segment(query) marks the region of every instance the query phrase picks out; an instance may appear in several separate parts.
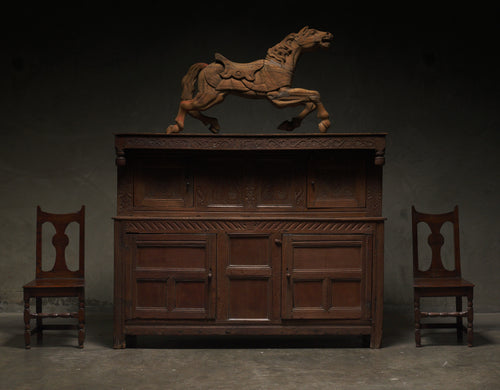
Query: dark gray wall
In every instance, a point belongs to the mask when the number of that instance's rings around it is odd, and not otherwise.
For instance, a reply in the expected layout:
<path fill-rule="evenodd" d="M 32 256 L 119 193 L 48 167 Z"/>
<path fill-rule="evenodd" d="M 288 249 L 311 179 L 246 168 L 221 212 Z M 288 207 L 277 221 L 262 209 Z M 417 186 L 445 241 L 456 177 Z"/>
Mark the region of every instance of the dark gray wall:
<path fill-rule="evenodd" d="M 384 184 L 384 214 L 386 218 L 385 303 L 412 310 L 410 205 L 415 204 L 420 211 L 437 212 L 450 210 L 456 203 L 460 206 L 463 274 L 477 284 L 475 306 L 478 311 L 500 311 L 499 236 L 498 232 L 500 179 L 498 107 L 500 102 L 498 41 L 494 38 L 497 12 L 487 9 L 372 9 L 314 5 L 304 4 L 294 9 L 289 3 L 248 3 L 244 8 L 220 4 L 200 7 L 105 9 L 85 6 L 54 10 L 28 8 L 12 10 L 4 15 L 13 22 L 4 26 L 0 73 L 1 125 L 0 164 L 0 311 L 21 311 L 22 285 L 34 276 L 35 231 L 35 210 L 37 203 L 50 212 L 69 212 L 87 205 L 86 273 L 88 306 L 110 307 L 112 300 L 113 241 L 112 220 L 116 204 L 113 132 L 162 132 L 172 122 L 177 110 L 181 78 L 193 62 L 211 62 L 216 51 L 237 62 L 247 62 L 264 57 L 267 49 L 304 25 L 332 32 L 336 40 L 329 51 L 304 54 L 295 71 L 294 86 L 319 90 L 334 122 L 330 132 L 389 132 Z M 223 104 L 209 111 L 221 121 L 222 133 L 275 133 L 279 122 L 294 115 L 296 109 L 277 110 L 267 102 L 228 97 Z M 316 119 L 313 114 L 301 126 L 300 132 L 316 132 Z M 186 132 L 209 132 L 191 117 L 187 122 Z"/>

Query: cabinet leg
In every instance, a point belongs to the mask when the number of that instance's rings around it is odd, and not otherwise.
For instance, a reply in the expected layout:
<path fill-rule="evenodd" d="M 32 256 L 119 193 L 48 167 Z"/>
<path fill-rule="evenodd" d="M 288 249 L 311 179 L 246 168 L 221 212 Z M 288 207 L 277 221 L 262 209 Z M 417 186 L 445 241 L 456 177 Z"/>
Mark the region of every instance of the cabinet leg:
<path fill-rule="evenodd" d="M 375 328 L 372 332 L 370 336 L 370 348 L 375 349 L 377 349 L 381 347 L 382 334 L 382 330 L 380 329 Z"/>
<path fill-rule="evenodd" d="M 115 334 L 113 340 L 113 348 L 116 349 L 125 349 L 126 347 L 126 338 L 124 334 L 118 334 L 120 335 Z"/>

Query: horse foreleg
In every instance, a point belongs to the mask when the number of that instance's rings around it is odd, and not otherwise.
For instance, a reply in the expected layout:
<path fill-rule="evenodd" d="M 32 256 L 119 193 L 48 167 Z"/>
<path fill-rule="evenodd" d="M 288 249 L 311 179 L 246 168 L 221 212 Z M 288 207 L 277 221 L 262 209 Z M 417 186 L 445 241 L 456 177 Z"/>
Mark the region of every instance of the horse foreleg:
<path fill-rule="evenodd" d="M 320 94 L 316 91 L 299 88 L 283 88 L 279 90 L 271 92 L 267 94 L 268 99 L 275 105 L 280 108 L 297 106 L 298 105 L 304 105 L 304 109 L 295 117 L 290 121 L 284 121 L 278 128 L 282 130 L 286 130 L 290 131 L 300 126 L 303 119 L 310 113 L 316 109 L 318 110 L 318 117 L 321 121 L 318 126 L 320 132 L 326 132 L 326 131 L 330 125 L 329 115 L 320 100 Z"/>
<path fill-rule="evenodd" d="M 286 120 L 279 125 L 277 129 L 288 131 L 293 131 L 293 130 L 301 125 L 302 121 L 308 114 L 316 109 L 316 104 L 315 104 L 311 102 L 308 102 L 303 105 L 305 106 L 303 110 L 296 116 L 291 119 L 293 120 Z"/>
<path fill-rule="evenodd" d="M 331 123 L 330 119 L 329 114 L 326 110 L 321 102 L 320 101 L 317 105 L 317 117 L 321 120 L 319 124 L 318 125 L 318 129 L 323 133 L 328 131 L 326 130 L 330 127 Z"/>

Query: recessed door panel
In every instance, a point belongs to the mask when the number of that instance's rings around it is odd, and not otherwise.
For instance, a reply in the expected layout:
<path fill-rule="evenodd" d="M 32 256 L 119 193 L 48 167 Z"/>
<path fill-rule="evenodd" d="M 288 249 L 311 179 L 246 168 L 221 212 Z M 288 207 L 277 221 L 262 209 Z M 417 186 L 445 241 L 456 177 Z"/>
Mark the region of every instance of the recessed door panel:
<path fill-rule="evenodd" d="M 133 318 L 184 319 L 206 319 L 215 317 L 215 296 L 216 238 L 215 234 L 134 234 L 132 238 L 132 244 L 135 252 L 131 275 L 132 285 L 130 300 L 132 303 L 129 316 Z"/>
<path fill-rule="evenodd" d="M 365 319 L 369 316 L 370 294 L 369 272 L 371 266 L 369 261 L 371 252 L 372 240 L 370 235 L 358 234 L 354 235 L 292 234 L 285 234 L 283 240 L 282 314 L 284 318 L 297 319 L 333 319 L 337 318 L 354 319 Z"/>
<path fill-rule="evenodd" d="M 193 206 L 193 178 L 186 163 L 177 159 L 167 159 L 158 157 L 144 160 L 137 162 L 134 170 L 133 193 L 133 200 L 134 208 L 139 209 L 153 209 L 155 210 L 177 208 L 189 208 Z"/>
<path fill-rule="evenodd" d="M 308 178 L 307 204 L 309 208 L 355 209 L 361 209 L 366 208 L 367 199 L 366 182 L 366 159 L 349 157 L 339 152 L 336 156 L 314 156 L 309 163 Z"/>
<path fill-rule="evenodd" d="M 218 309 L 218 319 L 225 321 L 272 321 L 279 318 L 279 296 L 280 258 L 279 254 L 280 248 L 274 243 L 275 235 L 253 233 L 231 233 L 219 235 L 219 256 L 220 264 L 218 278 L 219 282 L 218 289 L 219 302 Z"/>

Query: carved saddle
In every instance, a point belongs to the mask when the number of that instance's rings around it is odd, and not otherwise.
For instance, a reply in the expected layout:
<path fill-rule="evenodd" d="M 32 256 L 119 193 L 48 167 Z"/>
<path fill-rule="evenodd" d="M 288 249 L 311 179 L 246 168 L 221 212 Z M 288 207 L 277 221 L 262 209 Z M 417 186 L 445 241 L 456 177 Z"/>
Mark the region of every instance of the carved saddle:
<path fill-rule="evenodd" d="M 249 81 L 255 81 L 255 73 L 261 69 L 264 65 L 264 59 L 259 60 L 249 63 L 237 63 L 230 60 L 225 57 L 220 53 L 216 53 L 215 56 L 216 62 L 221 63 L 224 67 L 224 71 L 219 75 L 224 79 L 234 78 L 240 80 L 245 79 Z"/>

